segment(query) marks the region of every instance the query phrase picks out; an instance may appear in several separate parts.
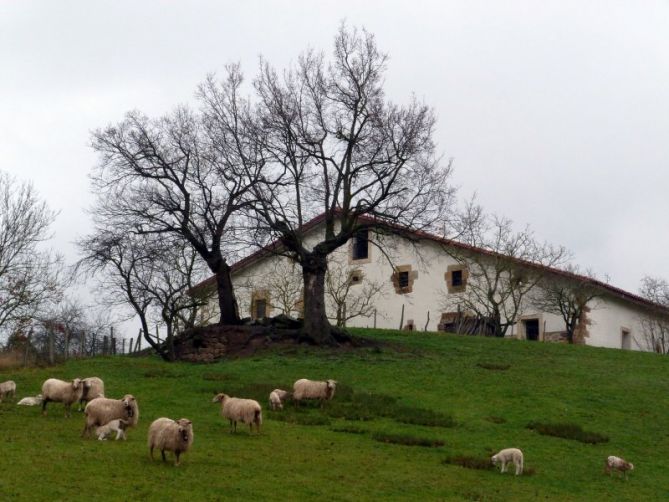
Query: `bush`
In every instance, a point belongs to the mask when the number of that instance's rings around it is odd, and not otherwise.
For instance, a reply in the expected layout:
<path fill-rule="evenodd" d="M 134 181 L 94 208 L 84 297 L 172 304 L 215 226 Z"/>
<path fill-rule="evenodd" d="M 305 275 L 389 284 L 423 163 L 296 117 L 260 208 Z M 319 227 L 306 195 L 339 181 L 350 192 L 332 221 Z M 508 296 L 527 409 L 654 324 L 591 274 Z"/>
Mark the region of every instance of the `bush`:
<path fill-rule="evenodd" d="M 610 441 L 607 436 L 598 433 L 583 430 L 581 426 L 577 424 L 567 423 L 543 423 L 534 421 L 527 425 L 528 429 L 534 430 L 540 434 L 574 440 L 590 444 L 604 443 Z"/>

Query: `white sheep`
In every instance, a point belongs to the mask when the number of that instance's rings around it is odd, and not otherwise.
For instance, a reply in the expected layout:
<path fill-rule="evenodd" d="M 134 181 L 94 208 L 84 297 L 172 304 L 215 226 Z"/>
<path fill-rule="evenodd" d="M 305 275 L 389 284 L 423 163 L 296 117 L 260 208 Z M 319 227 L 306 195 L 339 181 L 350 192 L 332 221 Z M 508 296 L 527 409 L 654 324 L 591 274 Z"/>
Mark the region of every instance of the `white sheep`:
<path fill-rule="evenodd" d="M 42 403 L 43 399 L 42 395 L 40 394 L 39 394 L 35 396 L 24 397 L 16 404 L 19 405 L 34 406 L 39 405 Z"/>
<path fill-rule="evenodd" d="M 0 383 L 0 403 L 5 398 L 10 397 L 14 398 L 16 391 L 16 386 L 15 381 L 9 380 L 4 382 Z"/>
<path fill-rule="evenodd" d="M 293 400 L 298 403 L 304 399 L 316 399 L 320 400 L 322 405 L 323 401 L 332 399 L 334 395 L 337 383 L 335 380 L 329 379 L 325 381 L 314 381 L 306 379 L 299 379 L 294 383 L 293 390 Z"/>
<path fill-rule="evenodd" d="M 506 448 L 491 457 L 491 461 L 494 466 L 501 462 L 501 473 L 506 472 L 506 465 L 512 461 L 515 466 L 515 475 L 522 474 L 523 470 L 524 459 L 522 451 L 517 448 Z"/>
<path fill-rule="evenodd" d="M 260 404 L 254 400 L 231 397 L 223 393 L 219 393 L 213 398 L 212 402 L 221 402 L 221 415 L 230 420 L 230 432 L 236 432 L 237 421 L 240 421 L 249 425 L 251 433 L 253 430 L 254 423 L 259 434 L 262 422 L 262 410 Z"/>
<path fill-rule="evenodd" d="M 194 436 L 191 421 L 185 418 L 174 420 L 162 417 L 157 419 L 151 423 L 148 432 L 148 446 L 150 450 L 150 457 L 153 461 L 153 452 L 154 448 L 158 448 L 161 452 L 163 461 L 166 461 L 165 451 L 172 451 L 175 455 L 175 466 L 179 466 L 179 456 L 189 450 L 193 442 Z"/>
<path fill-rule="evenodd" d="M 621 472 L 624 476 L 627 480 L 627 472 L 634 470 L 634 465 L 619 457 L 615 456 L 608 456 L 606 460 L 605 467 L 605 472 L 610 475 L 612 469 Z"/>
<path fill-rule="evenodd" d="M 274 410 L 279 409 L 283 409 L 283 405 L 282 401 L 286 399 L 290 396 L 290 392 L 280 389 L 274 389 L 269 395 L 269 404 L 271 409 Z"/>
<path fill-rule="evenodd" d="M 94 399 L 98 397 L 104 397 L 104 384 L 103 380 L 97 377 L 89 377 L 82 380 L 83 388 L 83 392 L 82 396 L 79 401 L 79 411 L 82 411 L 84 406 L 89 402 Z"/>
<path fill-rule="evenodd" d="M 137 402 L 134 396 L 128 394 L 121 399 L 111 399 L 103 397 L 95 398 L 86 405 L 84 412 L 86 416 L 86 421 L 84 429 L 82 433 L 82 437 L 89 436 L 93 428 L 97 426 L 102 426 L 116 419 L 122 419 L 128 421 L 128 427 L 132 427 L 137 425 L 139 416 L 139 411 Z"/>
<path fill-rule="evenodd" d="M 115 432 L 116 434 L 116 440 L 122 439 L 125 440 L 126 438 L 125 429 L 128 427 L 129 423 L 128 421 L 121 419 L 115 419 L 102 426 L 97 427 L 96 431 L 96 435 L 98 438 L 98 440 L 106 440 L 106 436 L 111 436 Z"/>
<path fill-rule="evenodd" d="M 68 382 L 52 378 L 45 381 L 42 386 L 42 394 L 43 398 L 42 405 L 42 413 L 46 416 L 46 409 L 47 405 L 50 401 L 57 402 L 63 402 L 66 416 L 69 417 L 71 405 L 80 399 L 83 391 L 83 386 L 80 378 L 75 378 L 72 382 Z"/>

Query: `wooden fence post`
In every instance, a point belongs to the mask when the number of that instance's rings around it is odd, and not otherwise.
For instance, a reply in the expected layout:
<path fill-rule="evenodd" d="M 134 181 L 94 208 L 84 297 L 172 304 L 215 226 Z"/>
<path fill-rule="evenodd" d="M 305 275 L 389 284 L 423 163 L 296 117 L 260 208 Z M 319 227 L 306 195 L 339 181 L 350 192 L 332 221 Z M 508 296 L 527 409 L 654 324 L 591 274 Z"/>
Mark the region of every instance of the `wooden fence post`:
<path fill-rule="evenodd" d="M 103 342 L 102 355 L 104 356 L 108 355 L 109 345 L 108 338 L 105 334 L 103 337 Z"/>

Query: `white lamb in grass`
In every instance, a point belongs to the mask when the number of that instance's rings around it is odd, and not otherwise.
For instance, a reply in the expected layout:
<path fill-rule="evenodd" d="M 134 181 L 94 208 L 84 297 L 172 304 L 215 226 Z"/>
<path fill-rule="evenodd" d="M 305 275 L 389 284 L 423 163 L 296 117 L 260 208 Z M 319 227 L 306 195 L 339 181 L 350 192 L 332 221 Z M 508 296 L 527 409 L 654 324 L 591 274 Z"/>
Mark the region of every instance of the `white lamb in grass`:
<path fill-rule="evenodd" d="M 619 457 L 615 456 L 609 456 L 606 461 L 605 468 L 605 472 L 610 475 L 612 470 L 616 470 L 620 472 L 627 480 L 627 472 L 633 470 L 634 470 L 634 465 Z"/>
<path fill-rule="evenodd" d="M 99 440 L 106 440 L 106 438 L 116 432 L 116 440 L 122 439 L 125 440 L 126 438 L 125 429 L 131 424 L 127 421 L 122 419 L 115 419 L 102 426 L 96 427 L 96 434 Z"/>
<path fill-rule="evenodd" d="M 522 451 L 517 448 L 506 448 L 491 457 L 491 460 L 494 465 L 501 463 L 501 473 L 507 472 L 506 471 L 507 464 L 512 462 L 515 466 L 515 475 L 520 475 L 523 471 L 523 466 L 524 460 Z"/>

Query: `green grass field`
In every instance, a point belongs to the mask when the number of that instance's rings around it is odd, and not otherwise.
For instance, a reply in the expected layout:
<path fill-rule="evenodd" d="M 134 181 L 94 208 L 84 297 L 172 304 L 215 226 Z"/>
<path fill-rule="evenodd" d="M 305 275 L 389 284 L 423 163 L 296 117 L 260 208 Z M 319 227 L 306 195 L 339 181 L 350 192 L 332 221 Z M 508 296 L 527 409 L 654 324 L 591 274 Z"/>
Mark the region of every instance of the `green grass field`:
<path fill-rule="evenodd" d="M 210 365 L 168 364 L 153 358 L 113 357 L 74 361 L 54 368 L 0 371 L 0 381 L 15 379 L 18 387 L 17 398 L 38 393 L 45 378 L 102 377 L 110 398 L 134 393 L 140 406 L 140 426 L 128 432 L 128 441 L 80 440 L 84 420 L 82 412 L 64 419 L 62 404 L 50 403 L 48 417 L 41 417 L 39 408 L 0 403 L 0 500 L 445 500 L 669 500 L 669 359 L 660 355 L 583 347 L 417 333 L 361 330 L 356 333 L 388 342 L 379 347 L 336 352 L 330 349 L 291 347 Z M 333 401 L 320 408 L 313 406 L 273 413 L 265 409 L 261 435 L 250 435 L 243 425 L 232 435 L 211 398 L 218 392 L 258 399 L 266 409 L 268 392 L 275 387 L 291 389 L 293 380 L 335 378 L 340 384 Z M 149 460 L 145 434 L 151 421 L 162 416 L 192 419 L 196 440 L 179 467 Z M 540 434 L 527 426 L 530 422 L 576 424 L 609 440 L 593 444 Z M 486 468 L 486 457 L 502 448 L 515 446 L 524 450 L 527 474 L 519 477 Z M 603 475 L 604 459 L 613 453 L 636 464 L 628 480 Z M 457 462 L 482 469 L 462 468 Z"/>

